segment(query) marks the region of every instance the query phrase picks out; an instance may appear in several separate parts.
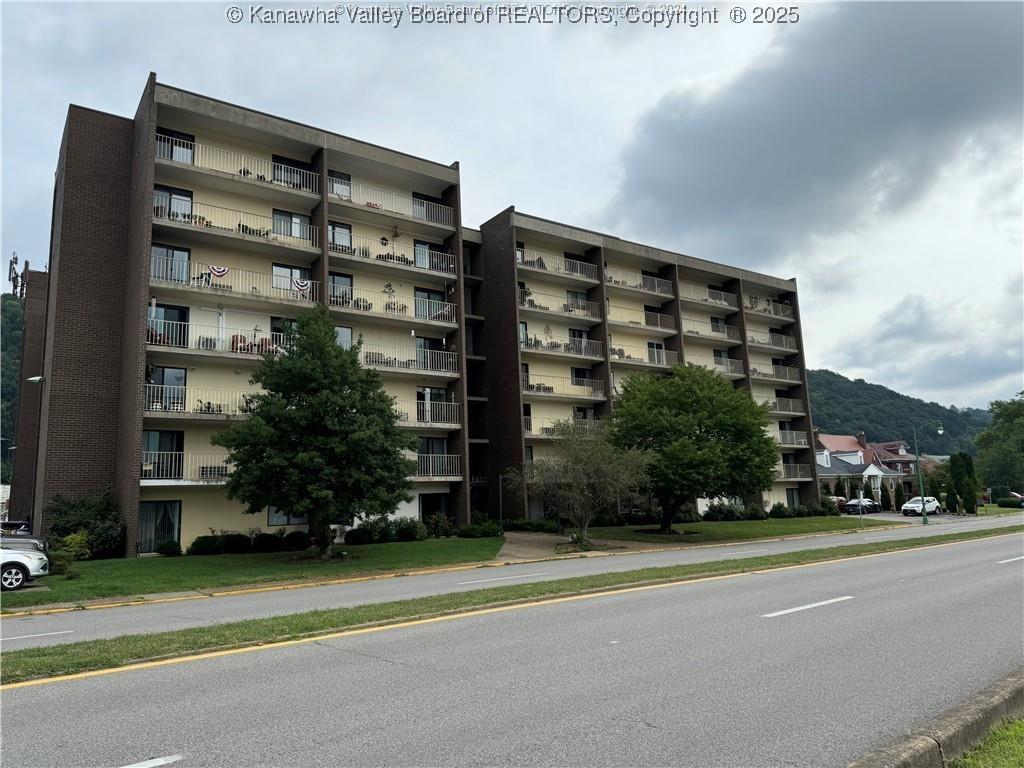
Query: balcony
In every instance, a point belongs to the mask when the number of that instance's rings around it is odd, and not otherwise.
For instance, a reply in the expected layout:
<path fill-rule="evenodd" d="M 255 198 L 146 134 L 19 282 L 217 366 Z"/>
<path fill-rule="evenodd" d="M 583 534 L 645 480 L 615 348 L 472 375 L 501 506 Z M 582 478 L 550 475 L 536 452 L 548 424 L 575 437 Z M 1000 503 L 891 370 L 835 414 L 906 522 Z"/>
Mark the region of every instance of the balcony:
<path fill-rule="evenodd" d="M 189 261 L 182 261 L 163 257 L 151 256 L 151 282 L 163 284 L 172 287 L 240 298 L 257 302 L 267 300 L 305 304 L 312 304 L 318 301 L 320 293 L 320 282 L 312 280 L 232 268 Z"/>
<path fill-rule="evenodd" d="M 405 347 L 371 344 L 363 344 L 360 350 L 360 360 L 363 365 L 385 372 L 405 374 L 427 374 L 451 379 L 459 376 L 458 353 L 440 350 L 419 349 L 411 346 Z"/>
<path fill-rule="evenodd" d="M 521 378 L 521 386 L 523 394 L 541 396 L 548 398 L 576 400 L 602 400 L 606 398 L 606 383 L 602 380 L 574 377 L 563 377 L 522 373 Z"/>
<path fill-rule="evenodd" d="M 170 197 L 158 193 L 154 195 L 153 216 L 156 222 L 169 224 L 187 230 L 215 236 L 224 235 L 238 237 L 246 241 L 302 249 L 310 253 L 319 247 L 319 227 L 289 222 L 276 221 L 271 217 Z"/>
<path fill-rule="evenodd" d="M 734 294 L 712 289 L 680 283 L 679 288 L 679 298 L 682 302 L 729 311 L 736 311 L 738 307 L 738 297 Z"/>
<path fill-rule="evenodd" d="M 792 430 L 780 430 L 776 436 L 778 441 L 781 446 L 788 447 L 804 448 L 809 447 L 809 435 L 806 431 Z"/>
<path fill-rule="evenodd" d="M 329 178 L 328 194 L 331 199 L 356 207 L 376 212 L 395 214 L 414 220 L 454 229 L 454 209 L 449 206 L 416 198 L 411 195 L 376 187 L 361 182 L 344 180 L 337 178 Z"/>
<path fill-rule="evenodd" d="M 165 136 L 156 135 L 156 159 L 177 165 L 197 168 L 232 176 L 234 180 L 267 187 L 319 195 L 319 174 L 314 172 L 220 148 Z"/>
<path fill-rule="evenodd" d="M 151 417 L 175 418 L 216 419 L 243 415 L 243 406 L 247 395 L 256 394 L 252 391 L 215 389 L 210 388 L 146 384 L 144 388 L 144 413 Z"/>
<path fill-rule="evenodd" d="M 523 416 L 523 423 L 524 434 L 527 439 L 554 439 L 556 432 L 556 424 L 571 421 L 574 429 L 583 431 L 584 434 L 595 433 L 604 428 L 603 422 L 595 419 L 572 419 L 568 417 L 563 419 L 543 418 L 537 418 L 529 416 Z"/>
<path fill-rule="evenodd" d="M 641 272 L 610 267 L 606 271 L 606 282 L 609 287 L 622 288 L 656 294 L 669 297 L 674 295 L 672 281 L 652 276 L 645 275 Z"/>
<path fill-rule="evenodd" d="M 679 352 L 655 348 L 627 345 L 614 345 L 609 348 L 611 363 L 619 363 L 635 365 L 650 366 L 665 368 L 679 362 Z"/>
<path fill-rule="evenodd" d="M 771 412 L 775 414 L 796 415 L 805 415 L 805 410 L 803 401 L 799 399 L 785 398 L 780 398 L 768 399 L 764 404 L 768 406 Z"/>
<path fill-rule="evenodd" d="M 567 282 L 574 282 L 595 283 L 599 282 L 599 269 L 597 265 L 565 257 L 516 248 L 516 262 L 520 269 L 539 272 Z"/>
<path fill-rule="evenodd" d="M 600 303 L 592 301 L 573 299 L 563 296 L 536 292 L 529 289 L 519 289 L 518 294 L 518 303 L 524 314 L 555 315 L 582 319 L 595 322 L 600 320 L 601 316 Z"/>
<path fill-rule="evenodd" d="M 795 319 L 793 307 L 791 305 L 783 303 L 773 299 L 767 299 L 752 295 L 747 295 L 744 306 L 744 312 L 751 314 L 759 314 L 790 321 Z"/>
<path fill-rule="evenodd" d="M 286 352 L 290 343 L 283 333 L 261 331 L 257 325 L 254 329 L 224 328 L 214 325 L 206 325 L 166 320 L 150 319 L 146 329 L 146 341 L 148 345 L 161 351 L 208 355 L 221 354 L 256 358 L 269 354 L 281 354 Z"/>
<path fill-rule="evenodd" d="M 793 351 L 797 351 L 797 343 L 794 337 L 773 332 L 748 332 L 747 339 L 748 345 L 752 347 L 758 347 L 772 350 Z"/>
<path fill-rule="evenodd" d="M 801 381 L 799 368 L 795 366 L 777 365 L 751 364 L 750 375 L 752 379 L 781 382 L 786 383 L 798 383 Z"/>
<path fill-rule="evenodd" d="M 681 333 L 691 340 L 700 342 L 704 341 L 717 345 L 723 344 L 728 346 L 741 344 L 742 336 L 738 327 L 719 322 L 706 322 L 683 318 L 681 328 Z"/>
<path fill-rule="evenodd" d="M 456 402 L 438 401 L 396 401 L 396 408 L 400 425 L 421 428 L 434 428 L 448 430 L 453 430 L 460 427 L 460 404 Z"/>
<path fill-rule="evenodd" d="M 415 478 L 419 480 L 427 479 L 456 481 L 461 480 L 461 459 L 460 455 L 436 454 L 421 454 L 417 456 L 418 465 Z"/>
<path fill-rule="evenodd" d="M 532 337 L 520 338 L 520 349 L 525 352 L 529 352 L 558 357 L 581 357 L 595 359 L 603 359 L 603 342 L 583 338 L 557 339 L 541 339 L 534 336 Z"/>
<path fill-rule="evenodd" d="M 608 323 L 613 326 L 635 329 L 642 329 L 645 333 L 664 337 L 676 334 L 676 323 L 673 315 L 659 313 L 613 305 L 609 305 Z"/>
<path fill-rule="evenodd" d="M 344 233 L 342 236 L 334 235 L 328 242 L 328 250 L 332 256 L 370 267 L 378 267 L 387 272 L 399 271 L 407 274 L 411 271 L 423 275 L 443 275 L 453 279 L 457 274 L 457 264 L 455 255 L 420 245 L 416 245 L 413 241 L 397 243 L 395 238 L 381 238 L 377 239 Z"/>
<path fill-rule="evenodd" d="M 341 287 L 332 287 L 329 297 L 330 308 L 342 313 L 381 318 L 406 326 L 411 324 L 430 327 L 438 325 L 453 326 L 457 324 L 457 306 L 451 303 L 414 297 L 397 296 L 393 293 L 374 292 L 357 288 Z"/>
<path fill-rule="evenodd" d="M 804 464 L 784 464 L 776 468 L 776 475 L 777 479 L 794 480 L 808 480 L 812 479 L 811 469 L 810 465 Z"/>
<path fill-rule="evenodd" d="M 695 365 L 707 368 L 729 379 L 739 379 L 745 377 L 744 366 L 742 361 L 729 358 L 691 358 L 687 357 L 686 363 L 691 365 Z"/>
<path fill-rule="evenodd" d="M 210 485 L 223 484 L 231 470 L 226 453 L 149 452 L 143 451 L 141 455 L 141 466 L 140 477 L 142 485 Z"/>

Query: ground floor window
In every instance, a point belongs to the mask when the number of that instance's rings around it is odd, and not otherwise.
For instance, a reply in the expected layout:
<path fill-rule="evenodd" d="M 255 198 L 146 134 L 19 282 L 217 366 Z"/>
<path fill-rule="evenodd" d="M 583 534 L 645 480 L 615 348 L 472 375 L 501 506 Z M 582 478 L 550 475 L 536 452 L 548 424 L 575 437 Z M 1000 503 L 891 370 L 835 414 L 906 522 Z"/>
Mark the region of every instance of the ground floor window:
<path fill-rule="evenodd" d="M 269 505 L 267 509 L 268 513 L 268 526 L 297 525 L 308 525 L 308 520 L 306 515 L 296 515 L 280 510 L 276 506 Z"/>
<path fill-rule="evenodd" d="M 448 493 L 421 493 L 418 498 L 419 502 L 419 512 L 421 521 L 425 521 L 436 515 L 447 517 L 449 516 L 448 507 Z"/>
<path fill-rule="evenodd" d="M 800 505 L 800 493 L 798 488 L 786 488 L 787 505 L 791 508 L 794 508 Z"/>
<path fill-rule="evenodd" d="M 140 503 L 139 518 L 139 530 L 138 549 L 140 553 L 147 553 L 156 552 L 159 545 L 168 541 L 180 541 L 181 501 L 144 501 Z"/>

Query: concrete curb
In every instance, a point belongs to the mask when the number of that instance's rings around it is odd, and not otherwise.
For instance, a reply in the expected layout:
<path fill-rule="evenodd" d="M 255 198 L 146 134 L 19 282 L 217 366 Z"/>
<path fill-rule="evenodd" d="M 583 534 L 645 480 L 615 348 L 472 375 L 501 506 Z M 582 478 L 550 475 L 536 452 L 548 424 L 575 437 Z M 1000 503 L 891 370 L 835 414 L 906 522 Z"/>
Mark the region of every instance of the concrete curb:
<path fill-rule="evenodd" d="M 847 768 L 946 768 L 950 763 L 981 742 L 990 730 L 1004 719 L 1024 715 L 1024 665 L 957 706 L 943 713 L 925 727 L 885 747 L 873 751 L 850 764 Z"/>

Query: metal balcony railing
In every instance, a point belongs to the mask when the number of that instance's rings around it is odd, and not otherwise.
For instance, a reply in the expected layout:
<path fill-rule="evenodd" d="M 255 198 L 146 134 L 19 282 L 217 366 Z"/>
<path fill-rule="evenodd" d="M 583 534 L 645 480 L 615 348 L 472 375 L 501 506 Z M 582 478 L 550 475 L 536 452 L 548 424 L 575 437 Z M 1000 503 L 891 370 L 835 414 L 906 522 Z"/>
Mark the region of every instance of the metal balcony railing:
<path fill-rule="evenodd" d="M 263 273 L 190 261 L 183 261 L 165 257 L 151 256 L 151 280 L 202 289 L 230 292 L 235 295 L 315 303 L 319 299 L 320 283 L 309 279 Z"/>
<path fill-rule="evenodd" d="M 243 179 L 285 187 L 315 194 L 319 193 L 319 175 L 315 172 L 217 147 L 210 146 L 165 136 L 156 135 L 156 158 L 226 173 Z"/>
<path fill-rule="evenodd" d="M 609 347 L 609 354 L 612 361 L 622 361 L 663 366 L 667 366 L 679 362 L 679 353 L 669 350 L 631 345 L 620 345 L 616 344 Z"/>
<path fill-rule="evenodd" d="M 396 407 L 399 417 L 399 423 L 407 425 L 425 426 L 434 425 L 460 425 L 460 404 L 456 402 L 438 401 L 396 401 Z"/>
<path fill-rule="evenodd" d="M 699 336 L 717 340 L 741 341 L 742 337 L 738 327 L 720 323 L 704 322 L 683 318 L 681 330 L 685 334 L 691 336 Z"/>
<path fill-rule="evenodd" d="M 436 454 L 419 454 L 417 458 L 418 462 L 416 477 L 461 477 L 461 459 L 460 455 Z"/>
<path fill-rule="evenodd" d="M 597 265 L 556 255 L 537 252 L 526 249 L 516 248 L 516 262 L 522 267 L 548 272 L 595 282 L 599 281 L 599 269 Z"/>
<path fill-rule="evenodd" d="M 450 227 L 454 227 L 454 211 L 452 207 L 431 201 L 417 199 L 412 195 L 375 187 L 361 182 L 329 177 L 328 182 L 328 190 L 329 196 L 370 209 L 399 214 L 415 219 Z"/>
<path fill-rule="evenodd" d="M 529 289 L 519 289 L 518 294 L 518 300 L 521 307 L 546 311 L 556 312 L 568 315 L 581 315 L 597 319 L 600 319 L 600 306 L 598 302 L 576 299 L 571 299 L 565 296 L 560 297 L 555 295 L 535 292 Z"/>
<path fill-rule="evenodd" d="M 772 332 L 748 332 L 748 343 L 758 345 L 782 349 L 793 350 L 797 349 L 796 339 L 791 336 Z"/>
<path fill-rule="evenodd" d="M 380 369 L 397 370 L 416 370 L 432 372 L 457 374 L 459 370 L 458 354 L 454 352 L 385 345 L 366 344 L 361 347 L 360 357 L 363 365 Z"/>
<path fill-rule="evenodd" d="M 196 350 L 255 355 L 286 353 L 290 343 L 283 333 L 261 331 L 258 326 L 252 329 L 222 328 L 218 326 L 154 319 L 148 319 L 146 333 L 146 342 L 151 345 L 186 350 Z"/>
<path fill-rule="evenodd" d="M 745 311 L 770 315 L 776 317 L 792 319 L 794 316 L 794 311 L 792 306 L 788 304 L 784 304 L 774 299 L 766 299 L 755 295 L 747 294 L 745 300 Z"/>
<path fill-rule="evenodd" d="M 595 398 L 606 398 L 606 381 L 587 378 L 573 377 L 563 377 L 523 373 L 521 377 L 522 392 L 549 395 L 557 395 L 577 397 L 590 399 Z"/>
<path fill-rule="evenodd" d="M 533 336 L 531 337 L 520 338 L 520 349 L 525 350 L 551 352 L 589 357 L 603 357 L 603 345 L 601 341 L 574 338 L 557 340 L 553 339 L 543 339 Z"/>
<path fill-rule="evenodd" d="M 200 387 L 146 384 L 144 388 L 144 410 L 148 412 L 204 414 L 219 415 L 238 415 L 242 413 L 246 395 L 255 394 L 251 391 L 214 389 Z"/>
<path fill-rule="evenodd" d="M 757 364 L 751 366 L 750 375 L 753 378 L 766 379 L 777 379 L 792 382 L 800 382 L 800 371 L 798 367 L 794 366 Z"/>
<path fill-rule="evenodd" d="M 792 398 L 780 398 L 769 399 L 765 404 L 774 412 L 779 413 L 785 413 L 804 414 L 804 408 L 803 401 Z"/>
<path fill-rule="evenodd" d="M 350 234 L 346 231 L 334 230 L 330 235 L 328 246 L 330 252 L 338 255 L 358 258 L 370 262 L 377 262 L 440 273 L 453 276 L 458 274 L 455 255 L 403 240 L 399 242 L 385 237 L 377 239 Z"/>
<path fill-rule="evenodd" d="M 806 431 L 792 430 L 780 430 L 778 433 L 778 442 L 782 445 L 786 446 L 805 447 L 809 446 L 809 436 Z"/>
<path fill-rule="evenodd" d="M 712 289 L 704 288 L 681 283 L 679 286 L 679 294 L 680 298 L 714 306 L 734 308 L 738 308 L 738 297 L 734 294 Z"/>
<path fill-rule="evenodd" d="M 656 328 L 662 330 L 675 330 L 676 324 L 672 315 L 671 315 L 611 305 L 609 305 L 609 322 L 647 328 Z"/>
<path fill-rule="evenodd" d="M 567 419 L 540 418 L 529 416 L 523 416 L 523 427 L 526 435 L 532 437 L 546 437 L 551 438 L 555 437 L 557 424 L 570 421 L 574 429 L 587 433 L 595 433 L 604 428 L 603 422 L 595 419 Z"/>
<path fill-rule="evenodd" d="M 156 191 L 154 195 L 153 213 L 154 219 L 184 224 L 195 228 L 216 232 L 239 234 L 260 239 L 280 245 L 300 247 L 317 247 L 319 243 L 319 228 L 311 225 L 280 221 L 270 217 L 172 197 Z"/>
<path fill-rule="evenodd" d="M 734 375 L 744 373 L 744 366 L 742 361 L 729 358 L 692 358 L 687 357 L 687 363 L 693 365 L 697 365 L 705 367 L 720 373 Z"/>
<path fill-rule="evenodd" d="M 606 271 L 606 281 L 608 285 L 617 286 L 646 291 L 668 296 L 673 296 L 673 289 L 672 282 L 658 277 L 645 275 L 638 271 L 609 267 Z"/>
<path fill-rule="evenodd" d="M 451 324 L 457 323 L 457 307 L 453 303 L 372 291 L 356 288 L 333 286 L 328 296 L 331 307 L 378 316 L 412 318 Z"/>
<path fill-rule="evenodd" d="M 804 464 L 784 464 L 777 468 L 776 473 L 777 477 L 781 479 L 807 479 L 811 478 L 811 469 L 810 465 Z"/>
<path fill-rule="evenodd" d="M 141 455 L 141 464 L 140 479 L 145 480 L 175 480 L 210 483 L 223 483 L 230 473 L 231 467 L 227 460 L 227 454 L 219 453 L 153 452 L 143 451 Z"/>

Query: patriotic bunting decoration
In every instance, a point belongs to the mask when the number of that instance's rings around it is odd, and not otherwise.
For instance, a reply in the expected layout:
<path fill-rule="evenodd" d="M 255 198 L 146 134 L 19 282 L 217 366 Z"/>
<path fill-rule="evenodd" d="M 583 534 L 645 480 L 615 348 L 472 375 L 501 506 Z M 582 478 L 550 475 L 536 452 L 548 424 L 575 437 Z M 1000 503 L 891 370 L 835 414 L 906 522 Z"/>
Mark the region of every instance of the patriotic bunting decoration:
<path fill-rule="evenodd" d="M 294 289 L 302 293 L 308 293 L 310 286 L 310 281 L 306 279 L 301 279 L 292 277 L 291 280 L 292 285 Z"/>
<path fill-rule="evenodd" d="M 226 276 L 229 272 L 229 268 L 225 267 L 211 265 L 209 268 L 209 271 L 212 276 L 218 278 L 222 278 Z"/>

